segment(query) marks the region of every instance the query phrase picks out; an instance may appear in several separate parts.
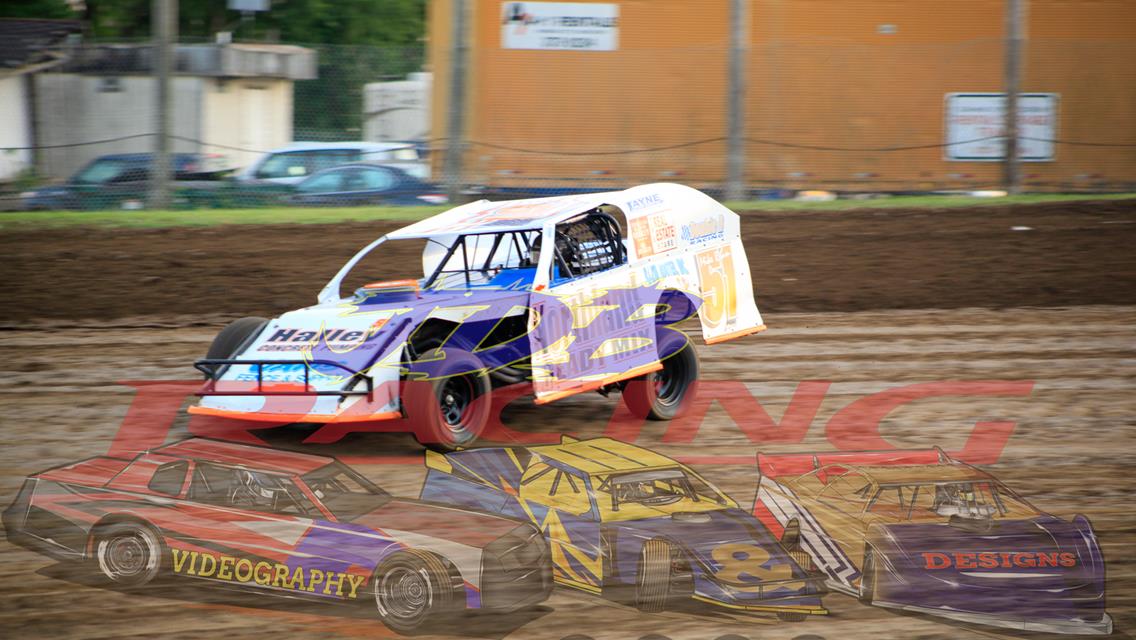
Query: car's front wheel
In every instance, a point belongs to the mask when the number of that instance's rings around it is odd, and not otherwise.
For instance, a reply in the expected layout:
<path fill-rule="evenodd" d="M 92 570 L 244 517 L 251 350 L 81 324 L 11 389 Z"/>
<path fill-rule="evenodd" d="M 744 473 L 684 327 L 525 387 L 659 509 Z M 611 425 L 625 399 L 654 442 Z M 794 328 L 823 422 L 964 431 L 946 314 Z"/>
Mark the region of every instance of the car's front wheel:
<path fill-rule="evenodd" d="M 641 611 L 650 613 L 663 611 L 669 606 L 689 599 L 693 594 L 693 580 L 687 561 L 681 550 L 665 540 L 649 540 L 642 546 L 636 578 L 635 593 L 635 605 Z"/>
<path fill-rule="evenodd" d="M 423 359 L 410 362 L 408 378 L 403 385 L 403 405 L 407 418 L 412 422 L 416 438 L 425 446 L 444 451 L 458 450 L 473 445 L 484 430 L 490 418 L 491 388 L 490 378 L 481 360 L 469 352 L 460 349 L 444 348 L 429 352 Z"/>
<path fill-rule="evenodd" d="M 431 553 L 408 548 L 392 556 L 383 562 L 376 570 L 372 580 L 372 592 L 380 618 L 389 628 L 402 633 L 413 632 L 437 617 L 452 612 L 455 607 L 456 593 L 450 574 L 440 559 Z"/>
<path fill-rule="evenodd" d="M 146 584 L 154 579 L 159 573 L 162 563 L 162 545 L 156 533 L 145 525 L 133 523 L 123 523 L 109 526 L 98 534 L 94 543 L 94 554 L 96 563 L 101 574 L 110 582 L 123 586 L 135 587 Z"/>
<path fill-rule="evenodd" d="M 222 329 L 213 340 L 206 354 L 206 359 L 229 359 L 234 357 L 249 339 L 261 332 L 269 320 L 259 317 L 245 317 L 234 321 Z"/>

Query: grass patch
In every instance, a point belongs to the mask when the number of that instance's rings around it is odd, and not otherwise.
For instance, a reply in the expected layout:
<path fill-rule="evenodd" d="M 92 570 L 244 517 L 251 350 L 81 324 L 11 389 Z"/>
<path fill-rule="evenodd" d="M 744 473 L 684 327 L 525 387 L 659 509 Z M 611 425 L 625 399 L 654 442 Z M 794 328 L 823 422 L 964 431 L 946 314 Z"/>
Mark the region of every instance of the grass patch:
<path fill-rule="evenodd" d="M 865 199 L 844 199 L 827 202 L 805 202 L 793 200 L 767 200 L 727 202 L 728 207 L 737 212 L 756 211 L 837 211 L 857 209 L 896 208 L 949 208 L 979 206 L 990 206 L 1096 200 L 1136 199 L 1136 193 L 1120 194 L 1030 194 L 999 197 L 977 197 L 957 195 L 935 195 L 899 196 Z"/>
<path fill-rule="evenodd" d="M 350 221 L 357 222 L 392 220 L 411 222 L 425 218 L 445 210 L 448 207 L 414 206 L 409 207 L 287 208 L 223 209 L 208 209 L 165 211 L 86 211 L 10 212 L 0 213 L 0 230 L 8 231 L 47 228 L 82 227 L 143 228 L 210 226 L 233 224 L 330 224 Z"/>
<path fill-rule="evenodd" d="M 270 224 L 331 224 L 343 222 L 392 221 L 414 222 L 436 214 L 449 208 L 429 206 L 399 207 L 374 206 L 346 208 L 305 208 L 295 207 L 240 209 L 209 209 L 166 211 L 102 211 L 0 212 L 0 231 L 10 231 L 78 227 L 128 228 L 148 228 Z M 839 200 L 828 202 L 803 202 L 792 200 L 762 200 L 725 203 L 737 212 L 778 211 L 837 211 L 857 209 L 894 208 L 946 208 L 1095 200 L 1136 199 L 1136 193 L 1123 194 L 1036 194 L 989 198 L 943 195 L 919 196 L 900 196 L 859 200 Z"/>

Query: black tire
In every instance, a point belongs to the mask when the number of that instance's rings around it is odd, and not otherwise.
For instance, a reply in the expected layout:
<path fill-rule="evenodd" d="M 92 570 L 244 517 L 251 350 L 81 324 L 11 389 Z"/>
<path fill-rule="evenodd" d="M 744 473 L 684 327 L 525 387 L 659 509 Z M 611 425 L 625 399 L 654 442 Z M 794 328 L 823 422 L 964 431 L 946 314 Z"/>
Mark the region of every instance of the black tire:
<path fill-rule="evenodd" d="M 649 613 L 659 612 L 690 597 L 692 593 L 693 582 L 680 575 L 680 568 L 683 562 L 682 552 L 669 542 L 662 540 L 648 540 L 642 547 L 636 576 L 635 595 L 635 606 L 641 611 Z"/>
<path fill-rule="evenodd" d="M 408 379 L 404 383 L 402 393 L 404 411 L 413 424 L 415 436 L 425 447 L 442 451 L 453 451 L 472 446 L 484 430 L 490 416 L 491 402 L 491 380 L 480 359 L 467 351 L 451 348 L 427 351 L 423 360 L 410 362 Z M 426 379 L 419 379 L 425 373 Z"/>
<path fill-rule="evenodd" d="M 206 355 L 206 359 L 227 359 L 235 356 L 249 338 L 259 333 L 269 321 L 265 318 L 257 317 L 244 317 L 232 322 L 221 330 L 214 339 Z"/>
<path fill-rule="evenodd" d="M 864 557 L 861 568 L 861 577 L 860 590 L 858 598 L 861 603 L 869 605 L 873 603 L 877 575 L 876 562 L 874 558 L 874 552 L 871 547 L 867 547 L 864 552 Z"/>
<path fill-rule="evenodd" d="M 653 420 L 671 420 L 679 414 L 693 395 L 693 387 L 699 376 L 699 364 L 694 346 L 686 335 L 678 332 L 668 332 L 666 342 L 660 342 L 659 353 L 663 355 L 662 370 L 631 379 L 623 389 L 623 399 L 627 408 L 636 416 Z"/>
<path fill-rule="evenodd" d="M 164 546 L 158 534 L 151 528 L 139 523 L 121 523 L 108 526 L 97 532 L 93 547 L 93 560 L 102 577 L 111 583 L 125 587 L 138 587 L 148 583 L 158 576 L 164 565 Z"/>
<path fill-rule="evenodd" d="M 440 619 L 452 613 L 456 609 L 457 593 L 449 572 L 440 559 L 431 553 L 414 549 L 407 549 L 392 556 L 379 565 L 372 579 L 372 592 L 380 619 L 392 630 L 402 633 L 410 633 L 420 629 L 423 625 Z"/>

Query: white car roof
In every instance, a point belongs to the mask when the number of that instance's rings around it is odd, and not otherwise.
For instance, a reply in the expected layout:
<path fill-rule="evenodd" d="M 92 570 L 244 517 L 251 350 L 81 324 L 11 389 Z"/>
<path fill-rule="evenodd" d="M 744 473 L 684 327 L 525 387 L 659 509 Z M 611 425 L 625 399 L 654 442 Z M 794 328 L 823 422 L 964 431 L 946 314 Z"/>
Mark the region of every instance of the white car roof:
<path fill-rule="evenodd" d="M 555 224 L 605 204 L 618 206 L 628 220 L 650 212 L 675 214 L 681 212 L 678 217 L 713 212 L 737 216 L 721 204 L 697 190 L 682 185 L 666 183 L 657 183 L 637 186 L 621 191 L 494 202 L 483 200 L 463 205 L 418 222 L 388 234 L 388 239 L 424 238 L 441 235 L 484 233 L 496 233 L 543 228 L 547 224 Z"/>

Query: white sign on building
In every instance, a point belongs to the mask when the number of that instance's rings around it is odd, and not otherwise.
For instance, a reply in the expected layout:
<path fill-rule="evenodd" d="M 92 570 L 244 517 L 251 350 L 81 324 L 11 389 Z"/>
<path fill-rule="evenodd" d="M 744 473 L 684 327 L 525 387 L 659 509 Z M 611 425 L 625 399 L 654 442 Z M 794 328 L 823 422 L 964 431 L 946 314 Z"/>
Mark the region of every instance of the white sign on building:
<path fill-rule="evenodd" d="M 508 1 L 502 3 L 501 47 L 507 49 L 600 51 L 613 51 L 618 49 L 619 4 Z"/>
<path fill-rule="evenodd" d="M 951 93 L 946 95 L 945 108 L 946 147 L 944 152 L 946 161 L 1004 161 L 1005 93 Z M 1038 162 L 1054 160 L 1057 125 L 1059 93 L 1026 93 L 1018 96 L 1018 152 L 1020 160 Z"/>

